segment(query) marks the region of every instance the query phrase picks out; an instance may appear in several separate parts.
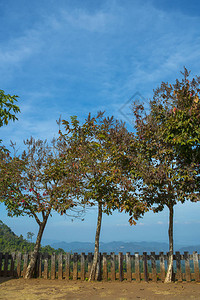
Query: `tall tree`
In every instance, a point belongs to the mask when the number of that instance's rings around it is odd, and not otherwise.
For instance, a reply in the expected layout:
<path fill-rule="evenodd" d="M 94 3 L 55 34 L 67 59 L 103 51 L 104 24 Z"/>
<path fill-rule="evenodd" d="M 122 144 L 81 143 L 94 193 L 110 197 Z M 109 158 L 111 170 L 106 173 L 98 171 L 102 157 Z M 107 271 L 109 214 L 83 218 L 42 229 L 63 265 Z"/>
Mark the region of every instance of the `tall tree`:
<path fill-rule="evenodd" d="M 53 173 L 49 167 L 51 162 L 57 158 L 56 142 L 54 140 L 50 146 L 46 142 L 48 141 L 37 140 L 30 138 L 25 141 L 26 149 L 22 155 L 12 157 L 3 154 L 3 159 L 1 160 L 0 173 L 0 199 L 5 205 L 8 211 L 8 216 L 14 216 L 27 215 L 36 219 L 39 228 L 33 253 L 32 253 L 29 265 L 28 265 L 25 277 L 27 279 L 32 277 L 43 233 L 52 210 L 54 209 L 62 214 L 66 212 L 66 210 L 74 207 L 75 203 L 70 193 L 71 189 L 71 178 L 69 174 L 68 183 L 68 189 L 65 190 L 65 206 L 62 202 L 59 206 L 60 181 L 57 178 L 55 173 Z"/>
<path fill-rule="evenodd" d="M 138 174 L 141 178 L 140 187 L 140 198 L 146 201 L 148 205 L 153 206 L 154 213 L 163 210 L 164 206 L 167 206 L 169 210 L 169 260 L 168 269 L 165 282 L 171 282 L 173 275 L 173 222 L 174 206 L 179 202 L 183 202 L 187 199 L 195 201 L 199 200 L 199 167 L 198 163 L 199 147 L 199 128 L 194 122 L 194 114 L 198 125 L 199 119 L 199 111 L 197 108 L 198 101 L 197 94 L 194 90 L 197 86 L 197 82 L 193 80 L 191 84 L 194 89 L 189 89 L 189 82 L 187 79 L 188 74 L 185 69 L 184 78 L 181 83 L 177 80 L 173 86 L 167 83 L 162 83 L 160 87 L 155 91 L 153 101 L 150 102 L 150 112 L 148 115 L 142 114 L 144 110 L 143 106 L 134 106 L 134 113 L 136 117 L 136 125 L 137 143 L 138 154 L 137 158 L 138 162 Z M 187 148 L 186 141 L 183 137 L 187 137 Z"/>
<path fill-rule="evenodd" d="M 123 155 L 123 147 L 130 139 L 129 135 L 123 124 L 111 118 L 104 117 L 104 114 L 100 112 L 96 117 L 91 118 L 90 114 L 85 122 L 81 126 L 76 117 L 72 117 L 71 126 L 68 121 L 63 121 L 67 134 L 60 132 L 60 138 L 64 145 L 63 150 L 66 145 L 70 144 L 70 156 L 70 158 L 73 152 L 74 159 L 73 166 L 74 171 L 79 177 L 79 181 L 77 184 L 77 194 L 82 198 L 82 202 L 90 206 L 98 206 L 98 212 L 93 263 L 89 277 L 89 280 L 98 279 L 98 264 L 99 242 L 102 219 L 102 213 L 111 214 L 114 209 L 118 209 L 128 211 L 131 206 L 134 213 L 134 217 L 138 218 L 143 211 L 143 208 L 134 196 L 135 188 L 131 181 L 124 172 L 117 161 L 122 161 L 119 155 Z M 65 152 L 62 153 L 65 157 Z"/>
<path fill-rule="evenodd" d="M 171 281 L 173 273 L 173 221 L 174 207 L 179 200 L 184 201 L 179 195 L 179 191 L 177 187 L 179 180 L 177 177 L 177 173 L 176 162 L 174 158 L 173 151 L 160 139 L 159 132 L 159 127 L 149 115 L 147 119 L 140 120 L 137 130 L 138 138 L 138 168 L 137 166 L 138 173 L 141 178 L 138 188 L 139 188 L 141 201 L 146 201 L 148 206 L 152 207 L 154 212 L 158 212 L 163 210 L 166 205 L 169 210 L 169 228 L 168 232 L 169 236 L 169 261 L 166 282 Z"/>

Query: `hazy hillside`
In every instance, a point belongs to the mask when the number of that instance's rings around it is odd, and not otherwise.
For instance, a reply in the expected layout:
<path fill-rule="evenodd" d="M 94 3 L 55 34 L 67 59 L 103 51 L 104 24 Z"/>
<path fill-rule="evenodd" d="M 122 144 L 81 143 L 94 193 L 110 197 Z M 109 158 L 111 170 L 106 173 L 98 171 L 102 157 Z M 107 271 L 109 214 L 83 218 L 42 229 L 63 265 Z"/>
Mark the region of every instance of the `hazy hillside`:
<path fill-rule="evenodd" d="M 108 252 L 106 253 L 114 252 L 116 253 L 121 252 L 125 253 L 128 252 L 132 253 L 137 252 L 141 253 L 146 252 L 153 252 L 153 251 L 157 253 L 162 251 L 167 253 L 168 249 L 168 245 L 167 243 L 147 242 L 127 242 L 115 241 L 113 242 L 105 243 L 101 242 L 100 245 L 100 252 Z M 67 252 L 75 252 L 79 253 L 84 252 L 86 253 L 95 251 L 94 250 L 94 243 L 84 242 L 73 242 L 69 243 L 63 242 L 59 242 L 55 243 L 52 243 L 51 246 L 55 248 L 59 248 L 59 247 L 63 249 Z"/>
<path fill-rule="evenodd" d="M 23 253 L 25 252 L 29 252 L 33 251 L 34 245 L 34 243 L 32 243 L 23 238 L 23 236 L 22 235 L 18 236 L 5 224 L 0 220 L 0 252 L 6 253 L 6 252 L 10 253 L 12 252 L 19 251 Z M 59 252 L 63 251 L 62 249 L 56 250 L 48 245 L 44 247 L 41 247 L 41 252 L 49 252 L 47 253 Z"/>
<path fill-rule="evenodd" d="M 150 253 L 151 252 L 156 252 L 157 255 L 160 251 L 164 252 L 168 252 L 169 247 L 167 243 L 151 242 L 128 242 L 130 243 L 117 241 L 114 242 L 106 243 L 100 243 L 100 252 L 108 252 L 106 253 L 114 252 L 116 253 L 121 252 L 125 253 L 128 252 L 133 253 L 137 252 L 141 253 L 146 252 Z M 55 248 L 61 248 L 65 250 L 67 252 L 75 252 L 79 253 L 84 252 L 86 253 L 95 251 L 94 250 L 94 243 L 84 242 L 73 242 L 69 243 L 63 242 L 59 242 L 55 243 L 52 243 L 51 246 Z M 194 251 L 198 251 L 200 254 L 200 245 L 195 245 L 197 246 L 188 246 L 186 247 L 176 246 L 175 251 L 180 251 L 182 254 L 184 251 L 188 251 L 191 253 Z"/>
<path fill-rule="evenodd" d="M 178 250 L 182 253 L 185 253 L 183 252 L 188 251 L 189 253 L 193 253 L 193 251 L 198 251 L 196 252 L 200 253 L 200 245 L 194 245 L 192 246 L 182 247 Z"/>

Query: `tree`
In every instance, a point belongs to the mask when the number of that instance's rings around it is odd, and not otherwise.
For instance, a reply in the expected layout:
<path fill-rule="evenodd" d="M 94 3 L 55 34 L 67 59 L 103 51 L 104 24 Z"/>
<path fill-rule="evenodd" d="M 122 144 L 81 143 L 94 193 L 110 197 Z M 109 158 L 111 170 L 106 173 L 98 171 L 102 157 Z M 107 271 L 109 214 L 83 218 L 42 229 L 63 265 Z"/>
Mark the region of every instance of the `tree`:
<path fill-rule="evenodd" d="M 35 234 L 31 232 L 27 232 L 27 239 L 31 241 L 32 243 L 32 239 Z"/>
<path fill-rule="evenodd" d="M 9 120 L 16 121 L 14 120 L 18 120 L 16 116 L 16 113 L 19 113 L 20 111 L 19 107 L 14 103 L 17 101 L 18 96 L 14 95 L 12 96 L 9 94 L 6 95 L 4 91 L 2 90 L 0 90 L 0 127 L 4 126 L 2 125 L 7 125 Z M 5 147 L 2 147 L 1 145 L 0 150 L 6 151 Z M 1 138 L 0 140 L 0 144 L 2 142 Z"/>
<path fill-rule="evenodd" d="M 56 175 L 52 173 L 49 163 L 56 160 L 58 153 L 56 149 L 56 141 L 52 142 L 51 146 L 48 145 L 47 141 L 37 140 L 31 138 L 24 141 L 27 148 L 21 155 L 12 157 L 4 154 L 1 161 L 0 172 L 0 199 L 5 205 L 8 211 L 8 215 L 11 216 L 27 215 L 34 218 L 38 224 L 39 228 L 33 252 L 26 273 L 25 278 L 31 278 L 33 274 L 36 261 L 43 233 L 52 210 L 54 209 L 63 214 L 68 209 L 73 208 L 74 203 L 70 193 L 71 186 L 68 184 L 68 193 L 65 189 L 65 205 L 63 209 L 62 202 L 59 206 L 59 180 L 57 180 Z"/>
<path fill-rule="evenodd" d="M 197 165 L 191 157 L 198 157 L 197 152 L 198 146 L 196 143 L 198 139 L 193 139 L 192 146 L 185 147 L 183 141 L 183 136 L 188 136 L 188 144 L 190 145 L 189 138 L 191 141 L 191 133 L 188 134 L 189 128 L 193 126 L 190 118 L 185 118 L 186 111 L 180 109 L 182 102 L 182 107 L 186 106 L 187 101 L 191 100 L 191 93 L 188 93 L 188 82 L 185 76 L 181 84 L 177 79 L 175 86 L 162 83 L 161 87 L 155 91 L 153 101 L 150 102 L 150 111 L 149 115 L 142 114 L 144 109 L 142 105 L 133 107 L 136 118 L 136 130 L 137 142 L 136 142 L 138 154 L 137 158 L 138 162 L 138 174 L 141 178 L 140 186 L 141 200 L 146 201 L 148 205 L 153 207 L 154 212 L 162 211 L 165 205 L 169 210 L 169 263 L 165 282 L 170 282 L 173 277 L 173 220 L 174 206 L 179 202 L 183 203 L 186 199 L 195 200 L 199 199 L 199 171 L 197 171 Z M 197 96 L 194 95 L 192 103 L 197 103 Z M 194 131 L 199 134 L 199 127 L 194 126 Z M 174 130 L 180 130 L 176 137 L 174 135 Z M 182 141 L 182 145 L 176 141 Z M 195 110 L 196 118 L 198 112 Z M 193 85 L 196 85 L 193 80 Z"/>
<path fill-rule="evenodd" d="M 63 143 L 63 157 L 73 154 L 74 160 L 72 164 L 73 171 L 79 179 L 77 182 L 77 195 L 82 199 L 82 203 L 91 206 L 97 205 L 98 209 L 97 225 L 96 230 L 94 256 L 93 263 L 89 277 L 89 281 L 98 279 L 98 264 L 99 242 L 102 219 L 102 213 L 111 214 L 114 209 L 129 211 L 131 206 L 135 218 L 138 218 L 144 211 L 140 204 L 134 197 L 135 188 L 130 177 L 125 174 L 117 161 L 120 161 L 120 155 L 123 155 L 123 148 L 129 140 L 129 135 L 123 123 L 115 121 L 113 117 L 109 118 L 104 117 L 104 114 L 100 112 L 96 117 L 91 118 L 90 114 L 85 122 L 81 125 L 75 116 L 71 121 L 71 127 L 68 121 L 63 121 L 67 134 L 60 132 L 60 138 Z M 66 150 L 70 149 L 73 153 L 68 154 L 64 147 L 70 145 Z M 61 163 L 65 164 L 64 158 Z"/>

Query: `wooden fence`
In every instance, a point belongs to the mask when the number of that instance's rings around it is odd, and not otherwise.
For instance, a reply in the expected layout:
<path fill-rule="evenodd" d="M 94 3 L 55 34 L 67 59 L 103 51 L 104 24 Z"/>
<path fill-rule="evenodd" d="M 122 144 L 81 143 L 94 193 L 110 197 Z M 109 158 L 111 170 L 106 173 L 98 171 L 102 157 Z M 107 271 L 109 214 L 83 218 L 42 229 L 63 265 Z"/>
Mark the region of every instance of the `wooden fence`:
<path fill-rule="evenodd" d="M 150 255 L 145 252 L 141 256 L 136 252 L 133 256 L 129 252 L 124 255 L 121 251 L 119 254 L 112 253 L 108 254 L 107 253 L 99 254 L 98 263 L 98 280 L 117 280 L 121 281 L 125 280 L 130 281 L 134 280 L 138 282 L 142 280 L 155 282 L 158 281 L 164 281 L 168 262 L 168 254 L 161 252 L 157 255 L 152 251 Z M 34 277 L 38 278 L 51 279 L 80 280 L 87 280 L 89 276 L 93 259 L 93 253 L 84 254 L 86 253 L 76 254 L 65 253 L 57 255 L 39 254 L 36 266 L 34 273 Z M 185 251 L 183 255 L 178 252 L 176 252 L 174 256 L 174 276 L 176 281 L 199 281 L 200 279 L 199 273 L 200 261 L 200 255 L 194 251 L 192 255 Z M 0 253 L 0 276 L 24 277 L 30 258 L 30 254 L 25 254 L 17 253 L 7 254 Z"/>

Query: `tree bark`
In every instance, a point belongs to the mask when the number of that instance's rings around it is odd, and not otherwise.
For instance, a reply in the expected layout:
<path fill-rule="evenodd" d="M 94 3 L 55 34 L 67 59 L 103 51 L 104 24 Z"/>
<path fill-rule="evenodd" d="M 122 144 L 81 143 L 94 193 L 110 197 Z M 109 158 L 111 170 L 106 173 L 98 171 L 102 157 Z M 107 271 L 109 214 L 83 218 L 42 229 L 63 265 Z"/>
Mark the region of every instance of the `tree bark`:
<path fill-rule="evenodd" d="M 169 238 L 169 254 L 168 267 L 166 277 L 164 282 L 167 283 L 172 282 L 173 278 L 173 252 L 174 254 L 173 245 L 173 212 L 173 205 L 170 205 L 168 206 L 169 210 L 169 228 L 168 232 Z"/>
<path fill-rule="evenodd" d="M 39 228 L 39 229 L 36 242 L 33 253 L 32 253 L 30 261 L 26 271 L 25 278 L 26 279 L 30 279 L 32 277 L 33 273 L 35 267 L 38 254 L 40 246 L 43 233 L 44 230 L 47 222 L 48 216 L 45 216 L 44 221 L 40 223 Z"/>
<path fill-rule="evenodd" d="M 101 228 L 102 218 L 102 203 L 100 202 L 98 202 L 98 216 L 96 232 L 95 240 L 95 244 L 94 257 L 92 267 L 91 266 L 91 271 L 89 277 L 89 281 L 94 280 L 98 280 L 97 263 L 98 263 L 99 245 L 100 232 Z"/>

